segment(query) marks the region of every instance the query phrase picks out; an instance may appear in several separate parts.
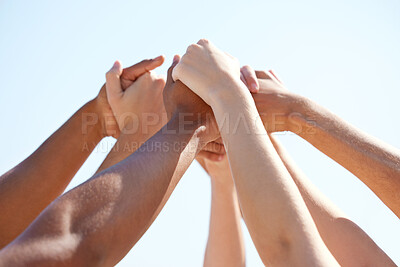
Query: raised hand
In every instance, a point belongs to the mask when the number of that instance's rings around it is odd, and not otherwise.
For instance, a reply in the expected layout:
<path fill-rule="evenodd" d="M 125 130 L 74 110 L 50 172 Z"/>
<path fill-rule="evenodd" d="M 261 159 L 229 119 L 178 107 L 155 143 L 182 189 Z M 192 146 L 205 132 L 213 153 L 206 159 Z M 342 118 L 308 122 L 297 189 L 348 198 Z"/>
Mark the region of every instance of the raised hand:
<path fill-rule="evenodd" d="M 179 81 L 175 82 L 172 78 L 172 74 L 175 67 L 179 61 L 179 56 L 175 56 L 172 66 L 169 68 L 167 82 L 163 92 L 165 108 L 169 119 L 174 117 L 179 118 L 180 123 L 183 127 L 183 131 L 185 125 L 191 124 L 191 125 L 195 124 L 205 126 L 203 129 L 204 140 L 208 143 L 217 139 L 220 135 L 210 106 L 205 103 L 202 99 L 191 91 L 186 85 Z"/>
<path fill-rule="evenodd" d="M 143 61 L 123 71 L 120 61 L 116 61 L 111 69 L 106 75 L 106 87 L 107 97 L 120 130 L 125 129 L 129 123 L 129 131 L 142 131 L 154 133 L 158 131 L 166 122 L 166 116 L 162 98 L 162 92 L 165 85 L 165 79 L 156 75 L 148 70 L 157 66 L 161 65 L 164 60 L 164 57 L 159 57 L 154 60 Z"/>
<path fill-rule="evenodd" d="M 202 39 L 197 44 L 193 44 L 188 47 L 187 51 L 173 72 L 173 76 L 174 80 L 180 80 L 204 100 L 207 104 L 212 105 L 212 101 L 220 98 L 229 97 L 230 94 L 234 93 L 233 91 L 229 92 L 225 89 L 230 87 L 230 85 L 234 85 L 239 81 L 240 83 L 240 67 L 237 59 L 220 50 L 207 40 Z"/>
<path fill-rule="evenodd" d="M 241 68 L 241 73 L 242 81 L 248 86 L 257 79 L 259 86 L 259 92 L 252 94 L 258 111 L 265 127 L 268 132 L 289 131 L 297 132 L 299 128 L 294 118 L 300 114 L 296 112 L 298 106 L 302 101 L 301 97 L 289 91 L 278 77 L 272 70 L 266 71 L 255 71 L 249 66 L 245 66 Z"/>

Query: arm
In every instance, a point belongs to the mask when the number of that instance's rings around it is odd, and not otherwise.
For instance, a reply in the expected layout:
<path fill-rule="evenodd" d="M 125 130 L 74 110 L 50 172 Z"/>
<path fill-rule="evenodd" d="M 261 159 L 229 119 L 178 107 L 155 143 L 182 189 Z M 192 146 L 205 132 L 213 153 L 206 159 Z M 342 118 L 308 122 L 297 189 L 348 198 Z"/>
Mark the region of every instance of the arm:
<path fill-rule="evenodd" d="M 200 145 L 197 128 L 192 128 L 189 134 L 163 135 L 161 130 L 146 143 L 146 151 L 138 151 L 120 163 L 98 174 L 87 182 L 64 195 L 47 208 L 44 212 L 24 233 L 8 246 L 1 251 L 0 258 L 1 265 L 23 265 L 38 266 L 56 264 L 63 264 L 69 266 L 98 265 L 114 265 L 123 257 L 145 232 L 150 225 L 153 217 L 171 182 L 180 178 L 193 159 L 197 150 Z M 173 118 L 166 127 L 174 130 L 179 128 L 179 122 Z M 165 149 L 157 150 L 158 143 L 162 143 Z M 187 149 L 194 146 L 195 150 Z M 180 146 L 175 144 L 188 144 Z"/>
<path fill-rule="evenodd" d="M 170 113 L 169 122 L 155 135 L 148 140 L 141 149 L 116 165 L 98 174 L 88 181 L 62 196 L 48 207 L 22 235 L 0 252 L 0 265 L 7 265 L 18 266 L 23 265 L 38 266 L 60 264 L 71 266 L 104 265 L 115 265 L 141 237 L 151 224 L 160 209 L 160 204 L 170 193 L 199 150 L 207 143 L 217 138 L 216 133 L 209 130 L 203 116 L 195 116 L 187 117 L 183 129 L 180 113 L 192 113 L 197 115 L 199 110 L 192 104 L 190 110 L 180 105 L 174 100 L 174 92 L 187 92 L 183 98 L 189 100 L 197 97 L 181 84 L 168 83 L 163 93 L 167 95 L 168 107 L 175 107 Z"/>
<path fill-rule="evenodd" d="M 80 109 L 61 127 L 40 146 L 35 152 L 22 162 L 12 169 L 0 177 L 0 222 L 0 248 L 4 247 L 21 233 L 39 214 L 48 205 L 65 190 L 70 181 L 104 135 L 102 120 L 102 109 L 97 100 L 92 100 L 86 104 Z"/>
<path fill-rule="evenodd" d="M 4 247 L 26 229 L 26 228 L 40 213 L 46 207 L 63 192 L 73 177 L 98 143 L 105 136 L 119 136 L 119 129 L 110 107 L 105 86 L 103 86 L 98 96 L 80 109 L 59 129 L 50 137 L 29 157 L 4 175 L 0 177 L 0 221 L 0 248 Z M 124 70 L 122 83 L 127 84 L 129 79 L 135 78 L 139 75 L 162 64 L 164 58 L 160 57 L 153 60 L 146 60 L 142 62 Z"/>
<path fill-rule="evenodd" d="M 174 78 L 181 80 L 199 95 L 207 103 L 211 105 L 221 133 L 226 148 L 244 219 L 260 256 L 265 265 L 306 266 L 323 266 L 338 265 L 324 244 L 301 196 L 295 184 L 280 159 L 266 133 L 250 93 L 239 80 L 240 70 L 237 62 L 216 48 L 206 40 L 202 40 L 197 44 L 191 46 L 174 71 Z"/>
<path fill-rule="evenodd" d="M 274 136 L 270 136 L 272 142 L 281 159 L 297 186 L 302 196 L 323 240 L 330 251 L 341 266 L 396 266 L 391 260 L 375 243 L 358 225 L 353 222 L 326 197 L 310 182 L 302 171 L 298 167 L 283 147 Z"/>
<path fill-rule="evenodd" d="M 400 154 L 399 150 L 390 146 L 352 126 L 339 117 L 308 99 L 302 98 L 296 111 L 300 115 L 292 117 L 292 131 L 296 133 L 311 144 L 355 175 L 365 184 L 400 218 L 400 199 L 399 195 L 400 187 Z"/>
<path fill-rule="evenodd" d="M 117 74 L 116 79 L 120 81 L 121 86 L 112 87 L 108 82 L 106 88 L 112 110 L 116 117 L 121 133 L 116 143 L 99 168 L 96 173 L 98 173 L 123 160 L 134 152 L 152 136 L 164 126 L 167 120 L 165 109 L 163 103 L 163 89 L 165 85 L 165 80 L 152 72 L 149 72 L 139 63 L 131 67 L 128 75 L 124 72 L 120 73 L 122 69 L 121 64 L 117 61 L 112 68 L 107 74 L 108 76 Z"/>
<path fill-rule="evenodd" d="M 237 196 L 227 157 L 225 156 L 220 162 L 212 161 L 205 159 L 198 159 L 199 162 L 210 175 L 212 191 L 211 214 L 210 218 L 209 235 L 204 260 L 204 266 L 245 266 L 245 250 L 241 227 L 241 213 Z"/>
<path fill-rule="evenodd" d="M 133 153 L 162 127 L 167 121 L 166 113 L 163 101 L 163 91 L 165 84 L 165 79 L 152 72 L 148 72 L 146 67 L 150 63 L 142 64 L 147 61 L 143 61 L 130 67 L 122 72 L 120 79 L 121 87 L 114 87 L 106 86 L 106 90 L 112 110 L 116 117 L 121 133 L 116 143 L 99 168 L 96 173 L 98 173 L 107 168 L 123 160 Z M 225 153 L 223 146 L 217 143 L 211 143 L 203 148 L 198 154 L 205 158 L 217 160 L 221 155 Z M 122 68 L 121 64 L 117 61 L 107 75 L 113 75 L 120 72 Z M 162 60 L 159 66 L 165 58 L 161 57 Z M 128 121 L 130 125 L 125 125 Z"/>
<path fill-rule="evenodd" d="M 398 193 L 400 189 L 400 154 L 399 150 L 388 145 L 356 128 L 331 112 L 308 99 L 290 92 L 274 77 L 265 72 L 257 71 L 257 75 L 259 79 L 260 91 L 253 96 L 262 119 L 268 132 L 283 131 L 288 130 L 294 132 L 355 175 L 373 191 L 395 214 L 400 218 L 400 198 Z"/>

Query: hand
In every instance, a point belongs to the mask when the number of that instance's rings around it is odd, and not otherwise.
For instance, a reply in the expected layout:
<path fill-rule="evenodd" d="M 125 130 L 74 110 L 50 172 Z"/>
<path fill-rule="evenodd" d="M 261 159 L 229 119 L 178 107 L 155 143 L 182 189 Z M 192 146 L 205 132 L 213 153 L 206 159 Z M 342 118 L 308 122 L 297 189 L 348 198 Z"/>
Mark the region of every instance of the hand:
<path fill-rule="evenodd" d="M 192 92 L 189 88 L 179 81 L 174 82 L 172 78 L 172 74 L 174 67 L 179 63 L 179 56 L 175 56 L 173 63 L 169 69 L 168 72 L 167 82 L 163 92 L 164 105 L 169 119 L 174 118 L 179 118 L 179 124 L 183 127 L 186 125 L 205 126 L 203 134 L 205 144 L 206 144 L 215 140 L 220 136 L 211 107 L 206 104 L 201 98 Z"/>
<path fill-rule="evenodd" d="M 98 95 L 94 100 L 97 104 L 98 108 L 98 114 L 100 118 L 102 129 L 102 134 L 105 136 L 112 136 L 118 138 L 121 129 L 118 124 L 113 111 L 112 106 L 117 109 L 116 105 L 110 105 L 109 98 L 110 97 L 106 91 L 106 84 L 104 84 L 101 89 Z M 122 90 L 126 90 L 139 76 L 159 66 L 164 62 L 164 56 L 160 56 L 153 59 L 148 60 L 144 60 L 141 62 L 123 70 L 121 77 L 121 84 Z"/>
<path fill-rule="evenodd" d="M 213 182 L 220 184 L 224 184 L 228 185 L 232 183 L 233 184 L 228 158 L 226 154 L 222 155 L 216 161 L 212 158 L 206 157 L 202 154 L 199 153 L 196 158 L 196 159 L 205 170 L 210 176 Z M 215 145 L 218 144 L 223 145 L 221 137 L 219 139 L 209 144 Z"/>
<path fill-rule="evenodd" d="M 116 120 L 114 116 L 110 105 L 108 101 L 107 96 L 105 84 L 104 84 L 96 98 L 93 101 L 96 103 L 98 112 L 97 112 L 101 127 L 102 127 L 101 131 L 101 135 L 105 137 L 108 136 L 113 136 L 114 138 L 118 138 L 120 134 L 120 131 Z"/>
<path fill-rule="evenodd" d="M 162 56 L 152 60 L 145 60 L 122 71 L 122 67 L 119 61 L 116 61 L 111 69 L 106 75 L 106 90 L 110 105 L 119 127 L 118 129 L 127 131 L 127 126 L 129 123 L 129 131 L 135 131 L 140 130 L 145 134 L 157 132 L 166 122 L 166 115 L 163 103 L 162 92 L 165 85 L 165 79 L 160 77 L 149 71 L 161 65 L 165 58 Z"/>
<path fill-rule="evenodd" d="M 276 74 L 272 70 L 268 71 L 254 71 L 250 66 L 245 66 L 241 69 L 242 79 L 247 85 L 257 79 L 260 87 L 258 92 L 253 95 L 257 108 L 265 127 L 268 132 L 274 132 L 292 130 L 296 127 L 291 126 L 291 116 L 296 116 L 296 103 L 300 102 L 300 97 L 288 91 Z"/>
<path fill-rule="evenodd" d="M 173 71 L 173 78 L 175 81 L 180 80 L 204 100 L 207 104 L 211 105 L 213 99 L 232 94 L 232 84 L 242 84 L 240 81 L 240 70 L 239 63 L 237 59 L 220 50 L 207 40 L 202 39 L 197 44 L 193 44 L 189 46 L 186 53 Z"/>

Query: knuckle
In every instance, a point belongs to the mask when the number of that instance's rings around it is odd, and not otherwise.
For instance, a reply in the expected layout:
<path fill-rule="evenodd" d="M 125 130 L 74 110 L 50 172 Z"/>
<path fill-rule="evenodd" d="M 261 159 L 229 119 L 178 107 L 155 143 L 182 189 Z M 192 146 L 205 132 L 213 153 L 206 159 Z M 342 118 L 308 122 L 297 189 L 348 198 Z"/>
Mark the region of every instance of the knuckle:
<path fill-rule="evenodd" d="M 142 75 L 142 76 L 145 81 L 152 81 L 153 79 L 152 74 L 149 72 L 147 72 Z"/>
<path fill-rule="evenodd" d="M 198 45 L 196 44 L 192 44 L 188 46 L 187 51 L 187 52 L 191 52 L 195 51 L 198 47 Z M 184 60 L 182 59 L 186 56 L 184 55 L 181 60 Z"/>
<path fill-rule="evenodd" d="M 242 68 L 243 70 L 248 71 L 250 72 L 252 69 L 249 65 L 244 65 Z"/>
<path fill-rule="evenodd" d="M 153 60 L 149 59 L 145 59 L 140 62 L 138 63 L 141 64 L 147 64 L 151 62 Z"/>
<path fill-rule="evenodd" d="M 164 87 L 166 82 L 165 79 L 161 78 L 158 78 L 155 82 L 157 87 L 162 87 L 160 88 Z"/>
<path fill-rule="evenodd" d="M 199 44 L 203 45 L 204 44 L 208 44 L 211 42 L 207 39 L 203 38 L 199 40 L 198 43 Z"/>

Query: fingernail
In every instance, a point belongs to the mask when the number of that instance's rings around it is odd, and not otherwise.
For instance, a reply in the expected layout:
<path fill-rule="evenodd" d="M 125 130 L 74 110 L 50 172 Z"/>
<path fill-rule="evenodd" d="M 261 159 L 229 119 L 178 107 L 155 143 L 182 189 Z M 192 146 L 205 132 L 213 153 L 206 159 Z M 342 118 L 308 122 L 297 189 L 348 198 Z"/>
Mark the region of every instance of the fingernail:
<path fill-rule="evenodd" d="M 219 155 L 221 156 L 218 156 L 218 161 L 221 161 L 222 160 L 224 156 L 223 155 Z"/>
<path fill-rule="evenodd" d="M 164 57 L 165 56 L 161 55 L 157 57 L 152 60 L 156 60 L 155 61 L 160 59 Z"/>
<path fill-rule="evenodd" d="M 112 69 L 119 69 L 119 65 L 122 64 L 118 61 L 120 60 L 116 60 L 111 68 Z"/>
<path fill-rule="evenodd" d="M 173 63 L 175 63 L 179 61 L 179 56 L 177 55 L 176 54 L 173 58 Z"/>
<path fill-rule="evenodd" d="M 252 89 L 255 91 L 259 90 L 258 89 L 258 88 L 257 84 L 253 82 L 251 85 Z"/>

